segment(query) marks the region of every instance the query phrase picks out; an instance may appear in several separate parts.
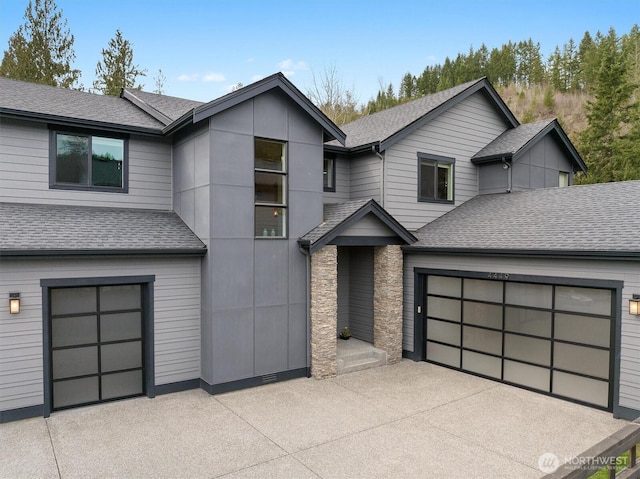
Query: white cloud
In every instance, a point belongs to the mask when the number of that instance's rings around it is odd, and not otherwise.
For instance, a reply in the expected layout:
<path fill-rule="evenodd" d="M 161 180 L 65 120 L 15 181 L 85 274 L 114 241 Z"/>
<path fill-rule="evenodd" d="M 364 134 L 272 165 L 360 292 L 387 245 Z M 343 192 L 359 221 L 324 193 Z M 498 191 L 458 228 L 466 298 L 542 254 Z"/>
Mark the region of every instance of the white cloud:
<path fill-rule="evenodd" d="M 203 82 L 222 82 L 226 80 L 225 76 L 223 74 L 219 73 L 215 73 L 211 72 L 213 73 L 208 73 L 203 76 L 202 79 Z"/>
<path fill-rule="evenodd" d="M 249 58 L 245 61 L 247 61 L 247 63 L 252 63 L 254 62 L 254 58 Z"/>
<path fill-rule="evenodd" d="M 298 71 L 307 70 L 308 68 L 306 62 L 302 61 L 295 61 L 291 59 L 287 59 L 278 63 L 278 67 L 283 74 L 288 77 L 294 75 Z"/>
<path fill-rule="evenodd" d="M 178 81 L 185 82 L 191 82 L 196 81 L 200 78 L 198 74 L 180 74 L 182 75 L 178 76 Z"/>

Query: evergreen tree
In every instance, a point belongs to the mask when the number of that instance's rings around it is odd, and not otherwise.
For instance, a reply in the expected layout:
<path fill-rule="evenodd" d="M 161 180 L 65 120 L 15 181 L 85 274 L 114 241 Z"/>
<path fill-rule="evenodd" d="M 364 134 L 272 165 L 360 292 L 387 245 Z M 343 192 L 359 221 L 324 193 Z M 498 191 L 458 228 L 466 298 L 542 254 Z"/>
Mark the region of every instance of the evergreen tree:
<path fill-rule="evenodd" d="M 115 37 L 110 40 L 107 49 L 102 49 L 103 60 L 97 63 L 95 75 L 97 79 L 93 82 L 93 89 L 105 95 L 119 96 L 121 88 L 133 88 L 140 89 L 144 86 L 136 83 L 138 76 L 146 76 L 146 70 L 142 70 L 138 65 L 134 65 L 133 60 L 133 51 L 131 43 L 123 37 L 121 31 L 117 28 Z"/>
<path fill-rule="evenodd" d="M 25 23 L 10 37 L 8 48 L 5 52 L 0 67 L 0 76 L 47 85 L 71 88 L 77 81 L 80 75 L 80 71 L 71 67 L 72 63 L 75 59 L 75 54 L 73 49 L 74 37 L 67 27 L 67 21 L 58 10 L 54 0 L 30 0 L 24 15 Z"/>
<path fill-rule="evenodd" d="M 598 46 L 588 31 L 586 31 L 578 47 L 577 58 L 579 69 L 578 79 L 581 89 L 588 90 L 595 84 L 598 67 Z M 597 38 L 601 38 L 600 32 L 597 33 Z"/>
<path fill-rule="evenodd" d="M 612 27 L 606 37 L 602 38 L 599 47 L 600 62 L 593 91 L 595 99 L 586 103 L 588 126 L 579 136 L 579 146 L 589 169 L 589 175 L 580 181 L 587 183 L 615 181 L 620 179 L 621 157 L 622 147 L 628 137 L 621 137 L 621 133 L 629 129 L 629 121 L 635 119 L 634 109 L 638 106 L 630 102 L 635 86 L 629 82 L 628 69 L 628 60 L 623 54 L 620 40 Z M 635 162 L 640 161 L 636 156 Z"/>
<path fill-rule="evenodd" d="M 400 101 L 407 101 L 412 99 L 417 96 L 417 81 L 415 77 L 410 73 L 406 73 L 403 77 L 400 84 L 398 97 Z"/>

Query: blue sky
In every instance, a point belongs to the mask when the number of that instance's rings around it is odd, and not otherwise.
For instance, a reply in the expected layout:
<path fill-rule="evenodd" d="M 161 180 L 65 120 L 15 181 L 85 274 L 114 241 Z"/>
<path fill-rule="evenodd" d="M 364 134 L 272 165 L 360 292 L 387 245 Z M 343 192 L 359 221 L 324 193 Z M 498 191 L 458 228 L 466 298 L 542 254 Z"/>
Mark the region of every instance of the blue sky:
<path fill-rule="evenodd" d="M 396 89 L 404 73 L 420 74 L 426 65 L 432 65 L 485 43 L 489 49 L 507 42 L 531 38 L 540 44 L 544 57 L 572 38 L 578 43 L 587 30 L 593 34 L 614 27 L 619 35 L 628 32 L 635 23 L 640 23 L 640 0 L 492 0 L 372 0 L 368 1 L 344 0 L 253 0 L 55 0 L 75 37 L 76 67 L 82 70 L 82 84 L 92 86 L 96 64 L 101 58 L 101 52 L 118 27 L 133 45 L 135 62 L 148 70 L 148 77 L 141 79 L 145 90 L 152 91 L 157 70 L 161 68 L 166 76 L 165 94 L 203 101 L 211 100 L 229 91 L 231 86 L 239 82 L 246 84 L 280 70 L 305 93 L 310 89 L 314 73 L 318 77 L 328 68 L 334 67 L 345 87 L 354 90 L 359 101 L 365 103 L 378 92 L 380 83 L 392 83 Z M 22 24 L 28 0 L 0 0 L 0 50 L 6 50 L 9 36 Z"/>

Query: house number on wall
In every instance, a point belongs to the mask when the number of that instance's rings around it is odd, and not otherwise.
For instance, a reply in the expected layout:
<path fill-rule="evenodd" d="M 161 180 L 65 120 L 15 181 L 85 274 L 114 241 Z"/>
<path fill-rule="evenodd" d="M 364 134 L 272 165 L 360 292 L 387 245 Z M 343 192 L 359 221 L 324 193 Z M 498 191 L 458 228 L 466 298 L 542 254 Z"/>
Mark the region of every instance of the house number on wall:
<path fill-rule="evenodd" d="M 507 273 L 488 273 L 488 277 L 489 279 L 502 280 L 508 280 L 509 278 L 509 274 Z"/>

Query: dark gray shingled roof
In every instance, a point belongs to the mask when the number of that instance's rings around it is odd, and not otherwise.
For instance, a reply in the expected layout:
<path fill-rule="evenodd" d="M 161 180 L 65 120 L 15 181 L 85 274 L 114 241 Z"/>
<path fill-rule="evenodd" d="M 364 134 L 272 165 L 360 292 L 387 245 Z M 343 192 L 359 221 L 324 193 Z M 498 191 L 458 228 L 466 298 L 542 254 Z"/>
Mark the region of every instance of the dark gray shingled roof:
<path fill-rule="evenodd" d="M 139 99 L 145 104 L 165 116 L 170 120 L 167 124 L 178 119 L 191 110 L 199 106 L 204 104 L 203 102 L 153 93 L 132 89 L 125 89 L 123 93 L 124 97 L 132 96 Z"/>
<path fill-rule="evenodd" d="M 505 131 L 498 137 L 473 156 L 472 159 L 503 156 L 507 155 L 511 156 L 523 147 L 550 124 L 555 120 L 553 118 L 532 123 L 520 125 L 518 127 Z"/>
<path fill-rule="evenodd" d="M 300 238 L 299 243 L 309 247 L 312 252 L 331 241 L 343 231 L 347 229 L 359 221 L 366 215 L 371 213 L 387 226 L 399 237 L 406 243 L 410 244 L 417 239 L 381 207 L 375 200 L 370 199 L 368 200 L 354 200 L 342 203 L 328 204 L 324 205 L 323 219 L 322 223 Z"/>
<path fill-rule="evenodd" d="M 556 252 L 573 255 L 623 255 L 627 253 L 640 254 L 640 216 L 634 210 L 640 202 L 640 181 L 623 182 L 540 189 L 520 192 L 479 196 L 470 200 L 415 232 L 419 241 L 407 249 L 474 251 L 524 252 L 552 254 Z"/>
<path fill-rule="evenodd" d="M 0 113 L 31 117 L 38 117 L 44 120 L 56 121 L 65 121 L 86 126 L 112 126 L 118 128 L 127 128 L 153 133 L 160 133 L 165 124 L 160 122 L 137 107 L 127 100 L 118 97 L 101 95 L 13 80 L 5 78 L 0 78 Z"/>
<path fill-rule="evenodd" d="M 364 117 L 353 122 L 339 126 L 347 134 L 346 148 L 354 148 L 384 141 L 433 111 L 466 90 L 476 85 L 489 85 L 485 78 L 469 82 L 438 92 L 420 98 Z M 517 121 L 508 110 L 504 113 L 511 116 L 513 126 L 517 125 Z M 337 142 L 332 142 L 328 144 L 337 146 Z"/>
<path fill-rule="evenodd" d="M 205 254 L 207 248 L 174 212 L 149 210 L 56 205 L 0 203 L 0 256 L 44 255 L 107 254 Z"/>

